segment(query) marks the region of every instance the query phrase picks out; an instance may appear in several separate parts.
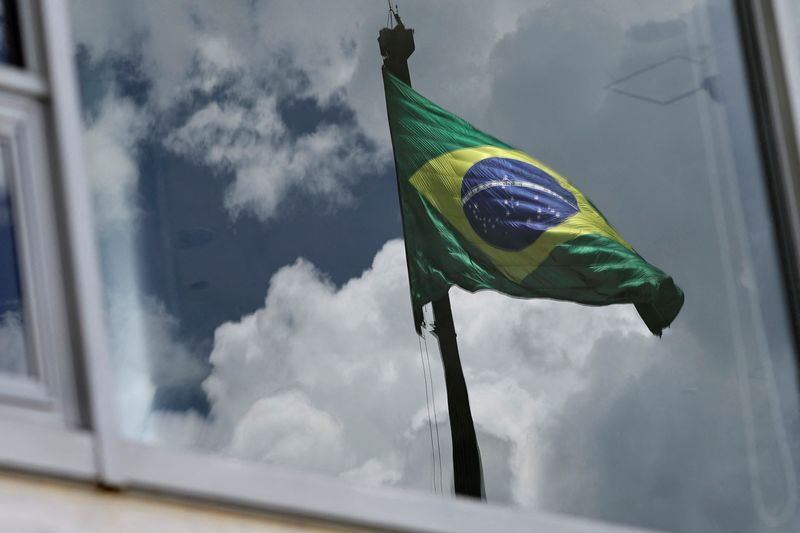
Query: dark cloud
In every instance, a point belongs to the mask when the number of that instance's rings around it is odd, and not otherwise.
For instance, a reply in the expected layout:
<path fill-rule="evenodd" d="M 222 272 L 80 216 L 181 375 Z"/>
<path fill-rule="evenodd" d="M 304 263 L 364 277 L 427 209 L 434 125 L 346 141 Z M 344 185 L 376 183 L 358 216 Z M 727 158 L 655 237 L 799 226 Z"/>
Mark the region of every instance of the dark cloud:
<path fill-rule="evenodd" d="M 796 412 L 780 405 L 795 406 L 796 383 L 783 378 L 794 364 L 784 341 L 788 336 L 770 224 L 762 215 L 767 207 L 737 49 L 733 21 L 727 8 L 703 5 L 679 19 L 646 22 L 626 29 L 590 5 L 552 5 L 533 15 L 493 50 L 496 102 L 490 122 L 512 142 L 554 165 L 585 191 L 629 241 L 647 258 L 673 275 L 686 292 L 686 306 L 658 347 L 620 347 L 617 356 L 592 358 L 590 386 L 571 400 L 553 430 L 547 433 L 547 450 L 539 493 L 544 508 L 677 531 L 778 531 L 797 521 L 795 472 L 786 450 L 798 447 L 785 428 L 796 426 Z M 719 71 L 723 97 L 701 90 L 668 106 L 607 91 L 608 83 L 632 73 L 674 60 L 673 66 L 684 65 L 702 90 L 702 80 Z M 655 361 L 633 380 L 626 371 L 638 357 Z M 658 83 L 687 83 L 672 77 Z M 525 54 L 525 49 L 548 52 Z"/>

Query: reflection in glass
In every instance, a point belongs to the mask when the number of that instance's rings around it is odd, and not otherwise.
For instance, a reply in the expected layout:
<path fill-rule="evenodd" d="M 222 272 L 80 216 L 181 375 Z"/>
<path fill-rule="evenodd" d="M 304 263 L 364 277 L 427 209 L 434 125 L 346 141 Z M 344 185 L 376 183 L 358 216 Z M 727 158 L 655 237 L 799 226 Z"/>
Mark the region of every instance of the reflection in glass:
<path fill-rule="evenodd" d="M 791 34 L 794 38 L 795 42 L 795 46 L 800 46 L 800 5 L 796 2 L 786 2 L 786 6 L 788 7 L 790 16 L 791 26 L 793 33 Z"/>
<path fill-rule="evenodd" d="M 24 334 L 21 289 L 15 244 L 14 229 L 8 184 L 5 174 L 0 164 L 0 374 L 25 374 L 29 372 L 26 358 Z"/>
<path fill-rule="evenodd" d="M 18 17 L 17 4 L 16 0 L 0 0 L 0 63 L 5 63 L 17 66 L 23 66 L 22 51 L 20 41 Z"/>
<path fill-rule="evenodd" d="M 199 450 L 338 476 L 345 482 L 451 493 L 452 477 L 447 412 L 435 337 L 414 338 L 375 37 L 387 14 L 359 1 L 316 4 L 317 18 L 289 3 L 193 2 L 190 8 L 154 1 L 76 0 L 72 5 L 105 284 L 121 431 L 129 440 Z M 587 195 L 645 259 L 669 272 L 686 292 L 685 308 L 661 340 L 651 336 L 630 306 L 592 307 L 452 291 L 454 316 L 481 448 L 488 501 L 675 531 L 786 531 L 798 529 L 797 449 L 800 445 L 794 352 L 733 12 L 727 1 L 690 0 L 658 3 L 516 2 L 481 4 L 406 2 L 403 19 L 416 30 L 417 49 L 409 64 L 417 91 L 556 169 Z"/>

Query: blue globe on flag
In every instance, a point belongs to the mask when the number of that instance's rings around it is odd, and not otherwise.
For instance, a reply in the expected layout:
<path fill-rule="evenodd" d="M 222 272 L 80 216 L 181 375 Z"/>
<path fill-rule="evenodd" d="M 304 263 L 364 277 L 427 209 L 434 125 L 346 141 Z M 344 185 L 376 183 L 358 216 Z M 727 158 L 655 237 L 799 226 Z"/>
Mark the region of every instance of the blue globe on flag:
<path fill-rule="evenodd" d="M 578 204 L 573 194 L 561 186 L 555 179 L 542 169 L 520 160 L 498 157 L 490 157 L 475 163 L 465 174 L 462 182 L 461 201 L 465 216 L 475 233 L 487 243 L 498 248 L 515 251 L 523 249 L 532 244 L 548 229 L 562 222 L 579 211 Z"/>

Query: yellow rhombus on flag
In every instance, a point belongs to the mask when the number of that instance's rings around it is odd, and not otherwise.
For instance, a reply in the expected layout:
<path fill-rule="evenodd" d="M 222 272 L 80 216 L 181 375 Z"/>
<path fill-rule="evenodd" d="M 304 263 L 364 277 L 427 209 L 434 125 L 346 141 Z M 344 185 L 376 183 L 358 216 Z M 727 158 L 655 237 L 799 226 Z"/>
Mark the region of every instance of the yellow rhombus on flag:
<path fill-rule="evenodd" d="M 648 263 L 626 242 L 582 193 L 559 174 L 533 158 L 484 133 L 425 98 L 384 69 L 387 106 L 395 156 L 416 328 L 422 324 L 422 306 L 443 296 L 453 284 L 472 292 L 488 288 L 517 297 L 543 297 L 595 305 L 633 303 L 650 331 L 657 336 L 674 320 L 683 304 L 684 294 L 668 275 Z"/>

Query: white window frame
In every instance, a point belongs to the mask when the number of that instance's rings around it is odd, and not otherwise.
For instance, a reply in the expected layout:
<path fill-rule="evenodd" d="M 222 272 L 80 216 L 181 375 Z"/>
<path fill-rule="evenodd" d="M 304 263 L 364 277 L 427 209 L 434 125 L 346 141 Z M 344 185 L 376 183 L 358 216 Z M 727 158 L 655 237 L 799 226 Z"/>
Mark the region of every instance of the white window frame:
<path fill-rule="evenodd" d="M 48 302 L 57 317 L 54 333 L 38 332 L 35 336 L 48 338 L 52 346 L 68 338 L 76 379 L 82 385 L 76 423 L 58 426 L 31 419 L 7 417 L 0 409 L 0 461 L 4 466 L 93 481 L 120 490 L 145 490 L 250 509 L 296 515 L 346 524 L 402 531 L 517 532 L 538 531 L 580 533 L 634 532 L 643 530 L 589 520 L 489 505 L 462 498 L 449 498 L 395 489 L 371 489 L 355 487 L 335 479 L 294 471 L 281 467 L 241 461 L 184 450 L 172 450 L 126 441 L 118 436 L 114 411 L 113 379 L 103 311 L 103 297 L 89 183 L 87 177 L 72 44 L 66 0 L 19 0 L 26 71 L 0 65 L 0 92 L 10 92 L 40 103 L 47 116 L 51 156 L 49 162 L 55 188 L 55 217 L 51 224 L 41 206 L 21 216 L 19 224 L 25 241 L 44 243 L 43 253 L 55 258 L 47 271 L 36 272 L 29 259 L 21 262 L 27 280 L 45 277 L 63 281 L 63 287 L 54 287 L 32 295 L 38 304 Z M 789 0 L 757 0 L 766 8 L 762 27 L 778 29 L 785 72 L 791 88 L 792 130 L 800 121 L 800 62 L 792 33 L 798 29 L 786 17 Z M 800 245 L 800 216 L 795 179 L 792 216 Z M 796 160 L 800 147 L 793 143 L 782 148 Z M 26 234 L 36 222 L 44 229 L 39 237 Z M 32 196 L 46 199 L 51 191 L 37 190 Z M 59 323 L 68 328 L 69 335 L 58 333 Z M 777 27 L 769 14 L 780 14 Z M 59 264 L 64 274 L 51 271 Z"/>
<path fill-rule="evenodd" d="M 55 242 L 44 228 L 53 226 L 48 180 L 49 175 L 42 104 L 32 98 L 0 92 L 0 163 L 8 191 L 13 213 L 12 228 L 16 236 L 16 252 L 23 298 L 23 323 L 28 371 L 26 375 L 6 374 L 0 375 L 0 410 L 6 410 L 18 404 L 22 409 L 32 409 L 74 424 L 77 420 L 74 409 L 70 409 L 74 395 L 71 386 L 74 382 L 65 352 L 57 347 L 57 338 L 65 344 L 64 326 L 60 324 L 62 315 L 54 304 L 61 301 L 54 286 L 58 273 L 51 268 L 57 261 L 58 256 Z"/>
<path fill-rule="evenodd" d="M 51 89 L 49 74 L 42 60 L 45 41 L 41 25 L 43 18 L 40 3 L 24 1 L 18 4 L 24 68 L 0 64 L 0 157 L 12 202 L 13 222 L 23 301 L 24 330 L 27 358 L 35 376 L 3 375 L 0 382 L 3 391 L 0 402 L 0 462 L 9 467 L 88 479 L 96 476 L 92 433 L 87 430 L 76 385 L 82 373 L 74 365 L 73 343 L 69 331 L 64 291 L 65 280 L 57 218 L 56 166 L 52 158 L 61 139 L 51 131 L 56 109 L 64 106 L 63 98 Z"/>
<path fill-rule="evenodd" d="M 772 83 L 770 89 L 777 120 L 783 121 L 777 127 L 788 133 L 780 137 L 786 146 L 779 147 L 781 152 L 781 170 L 780 174 L 785 198 L 789 205 L 787 216 L 794 248 L 796 264 L 800 266 L 800 28 L 797 23 L 797 14 L 800 8 L 790 6 L 797 0 L 772 0 L 761 7 L 765 19 L 766 31 L 771 30 L 775 36 L 775 48 L 769 51 L 767 42 L 761 42 L 761 48 L 771 55 L 771 70 L 767 72 L 766 81 Z"/>

